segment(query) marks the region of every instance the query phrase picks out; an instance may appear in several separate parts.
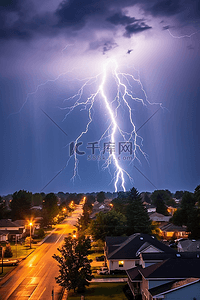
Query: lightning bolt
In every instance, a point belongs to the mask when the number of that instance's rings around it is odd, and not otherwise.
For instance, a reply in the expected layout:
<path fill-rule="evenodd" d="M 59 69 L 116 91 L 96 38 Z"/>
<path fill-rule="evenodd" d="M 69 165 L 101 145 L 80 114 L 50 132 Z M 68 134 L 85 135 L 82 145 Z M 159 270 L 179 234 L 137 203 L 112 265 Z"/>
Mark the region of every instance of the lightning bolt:
<path fill-rule="evenodd" d="M 193 34 L 188 35 L 174 36 L 168 28 L 167 30 L 169 33 L 171 37 L 172 35 L 172 37 L 177 39 L 190 38 L 194 35 L 199 33 L 200 31 L 199 29 L 198 31 L 191 33 Z"/>
<path fill-rule="evenodd" d="M 109 136 L 111 144 L 115 144 L 118 133 L 121 137 L 127 146 L 129 142 L 133 141 L 133 160 L 137 159 L 140 163 L 140 161 L 137 155 L 138 150 L 147 160 L 147 155 L 141 148 L 142 138 L 137 133 L 135 125 L 132 116 L 132 109 L 129 102 L 136 101 L 146 106 L 155 104 L 161 106 L 161 103 L 151 103 L 149 102 L 145 91 L 139 77 L 137 78 L 130 74 L 118 72 L 119 68 L 116 59 L 109 59 L 104 65 L 101 73 L 94 77 L 86 78 L 84 83 L 76 94 L 63 101 L 74 100 L 75 102 L 73 106 L 61 108 L 68 110 L 63 120 L 64 121 L 67 117 L 76 107 L 81 106 L 86 110 L 88 106 L 88 121 L 85 128 L 76 139 L 74 143 L 74 168 L 72 180 L 78 175 L 78 167 L 79 161 L 77 154 L 76 148 L 82 136 L 87 133 L 92 122 L 92 110 L 97 99 L 97 95 L 104 102 L 106 110 L 109 116 L 110 124 L 100 137 L 99 142 Z M 106 161 L 103 166 L 104 169 L 109 169 L 110 165 L 113 164 L 115 168 L 114 177 L 114 182 L 115 192 L 117 192 L 120 183 L 123 191 L 126 191 L 125 184 L 125 174 L 132 181 L 130 174 L 126 170 L 121 167 L 116 155 L 114 151 L 111 151 Z M 128 132 L 122 130 L 118 123 L 118 112 L 122 104 L 126 107 L 129 117 L 129 121 L 132 129 Z M 113 77 L 116 84 L 116 95 L 111 102 L 106 94 L 106 83 L 110 68 L 111 68 Z M 100 82 L 95 93 L 89 95 L 85 101 L 82 100 L 85 87 L 87 86 Z M 144 98 L 134 97 L 132 90 L 131 79 L 138 84 L 143 92 Z M 112 108 L 116 102 L 115 108 Z M 141 143 L 137 143 L 139 139 Z"/>
<path fill-rule="evenodd" d="M 106 129 L 101 135 L 97 143 L 99 143 L 107 138 L 110 138 L 110 144 L 116 144 L 118 134 L 126 146 L 128 143 L 133 142 L 133 149 L 132 163 L 135 159 L 140 163 L 137 152 L 141 153 L 148 162 L 147 154 L 141 149 L 143 138 L 137 134 L 136 127 L 133 120 L 133 115 L 132 102 L 139 102 L 142 106 L 155 105 L 162 107 L 162 103 L 150 103 L 144 88 L 140 79 L 139 73 L 137 70 L 137 76 L 133 76 L 132 74 L 120 72 L 117 60 L 113 58 L 108 60 L 103 66 L 103 70 L 95 76 L 82 79 L 75 78 L 79 81 L 83 83 L 77 92 L 77 93 L 63 100 L 63 103 L 73 101 L 74 103 L 72 106 L 58 107 L 63 110 L 68 110 L 63 119 L 65 121 L 68 115 L 74 111 L 76 107 L 81 107 L 81 110 L 87 110 L 88 114 L 88 120 L 84 130 L 76 137 L 74 144 L 74 153 L 73 151 L 74 162 L 73 175 L 71 179 L 74 181 L 77 175 L 79 177 L 78 170 L 79 160 L 77 154 L 77 147 L 81 138 L 88 133 L 91 124 L 93 120 L 92 113 L 95 103 L 99 99 L 103 102 L 107 113 L 108 114 L 110 123 Z M 122 167 L 116 154 L 114 151 L 110 151 L 108 157 L 102 167 L 104 170 L 107 169 L 111 175 L 110 167 L 114 165 L 114 176 L 112 179 L 116 193 L 118 189 L 119 184 L 125 192 L 126 191 L 125 182 L 126 175 L 132 183 L 133 180 L 127 170 Z M 20 113 L 31 96 L 36 94 L 40 89 L 50 83 L 58 81 L 61 77 L 73 72 L 74 70 L 59 74 L 55 79 L 50 79 L 38 85 L 34 91 L 27 94 L 26 98 L 19 111 L 15 113 L 12 113 L 8 116 Z M 125 131 L 120 127 L 118 117 L 120 113 L 119 109 L 125 107 L 128 112 L 128 120 L 131 126 L 131 130 Z M 116 86 L 114 97 L 110 100 L 110 96 L 107 96 L 106 89 L 106 85 L 108 78 L 111 74 Z M 136 83 L 139 87 L 143 95 L 142 98 L 134 96 L 132 82 Z M 97 86 L 96 91 L 83 100 L 86 87 L 95 86 Z M 55 177 L 63 171 L 67 166 L 72 157 L 72 155 L 65 165 Z M 68 47 L 73 45 L 69 44 L 62 51 L 62 54 Z"/>

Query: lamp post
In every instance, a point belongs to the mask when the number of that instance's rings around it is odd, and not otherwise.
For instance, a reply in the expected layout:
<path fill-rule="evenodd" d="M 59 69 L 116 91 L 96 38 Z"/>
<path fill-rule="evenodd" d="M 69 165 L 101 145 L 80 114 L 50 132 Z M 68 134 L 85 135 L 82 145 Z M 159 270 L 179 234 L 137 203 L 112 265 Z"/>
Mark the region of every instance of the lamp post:
<path fill-rule="evenodd" d="M 1 246 L 2 250 L 2 275 L 3 273 L 3 259 L 4 251 L 3 246 Z"/>
<path fill-rule="evenodd" d="M 31 221 L 29 224 L 30 228 L 30 250 L 31 248 L 31 226 L 33 225 Z"/>

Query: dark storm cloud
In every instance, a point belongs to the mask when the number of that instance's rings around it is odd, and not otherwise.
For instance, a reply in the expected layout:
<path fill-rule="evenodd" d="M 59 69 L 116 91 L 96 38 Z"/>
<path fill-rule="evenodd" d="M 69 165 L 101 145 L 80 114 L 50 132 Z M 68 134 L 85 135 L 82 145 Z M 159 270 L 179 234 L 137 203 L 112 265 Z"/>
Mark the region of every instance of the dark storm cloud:
<path fill-rule="evenodd" d="M 181 5 L 181 1 L 179 0 L 166 0 L 162 1 L 156 1 L 156 3 L 152 5 L 149 9 L 149 10 L 153 16 L 159 16 L 157 15 L 166 16 L 172 16 L 176 14 L 177 14 L 183 10 L 183 6 Z"/>
<path fill-rule="evenodd" d="M 1 0 L 0 4 L 0 8 L 1 10 L 5 10 L 14 11 L 19 9 L 20 5 L 20 1 L 14 0 Z"/>
<path fill-rule="evenodd" d="M 136 23 L 129 25 L 128 24 L 125 28 L 126 32 L 124 34 L 125 37 L 131 37 L 131 35 L 136 34 L 137 34 L 137 33 L 153 28 L 147 25 L 143 22 L 140 23 Z"/>
<path fill-rule="evenodd" d="M 106 19 L 106 20 L 115 25 L 127 25 L 135 22 L 138 21 L 136 18 L 127 16 L 123 14 L 120 12 L 118 13 L 116 13 L 110 17 Z"/>
<path fill-rule="evenodd" d="M 114 40 L 96 40 L 98 41 L 91 42 L 89 46 L 90 51 L 91 50 L 95 50 L 100 49 L 100 51 L 104 54 L 109 51 L 119 46 L 118 45 Z"/>
<path fill-rule="evenodd" d="M 162 17 L 174 17 L 183 25 L 189 21 L 193 21 L 195 27 L 195 21 L 200 19 L 200 0 L 108 0 L 63 0 L 54 10 L 50 11 L 40 10 L 40 6 L 33 0 L 1 0 L 0 7 L 0 38 L 9 39 L 15 38 L 18 39 L 29 39 L 37 35 L 54 36 L 59 34 L 72 35 L 74 31 L 79 31 L 85 27 L 92 20 L 93 27 L 91 27 L 91 31 L 106 29 L 113 30 L 113 33 L 118 30 L 118 25 L 125 26 L 125 31 L 124 36 L 129 37 L 133 34 L 142 32 L 151 28 L 145 21 L 145 16 Z M 124 13 L 124 10 L 135 5 L 136 3 L 143 12 L 143 20 L 139 20 L 134 16 L 129 16 Z M 51 4 L 55 0 L 49 0 Z M 89 37 L 90 33 L 85 33 Z M 31 10 L 33 6 L 35 10 Z"/>
<path fill-rule="evenodd" d="M 78 29 L 82 28 L 85 24 L 88 17 L 91 16 L 104 14 L 106 10 L 106 2 L 104 1 L 89 0 L 85 1 L 81 0 L 64 0 L 59 6 L 56 12 L 56 14 L 59 18 L 58 25 L 59 26 L 63 27 L 74 26 Z"/>
<path fill-rule="evenodd" d="M 167 30 L 171 28 L 173 26 L 165 25 L 167 26 L 163 26 L 163 30 Z"/>

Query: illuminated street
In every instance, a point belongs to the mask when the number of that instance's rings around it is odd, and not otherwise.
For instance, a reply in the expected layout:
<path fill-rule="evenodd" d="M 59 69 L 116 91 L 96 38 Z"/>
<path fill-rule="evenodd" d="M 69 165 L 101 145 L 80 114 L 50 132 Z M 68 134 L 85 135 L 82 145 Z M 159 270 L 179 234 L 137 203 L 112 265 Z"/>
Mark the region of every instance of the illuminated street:
<path fill-rule="evenodd" d="M 40 247 L 19 264 L 15 270 L 9 275 L 0 282 L 0 300 L 15 300 L 19 299 L 22 300 L 29 299 L 33 300 L 40 299 L 46 300 L 52 299 L 58 299 L 58 295 L 61 291 L 61 287 L 56 284 L 55 277 L 58 273 L 58 268 L 57 263 L 52 257 L 53 253 L 58 253 L 57 248 L 61 246 L 64 239 L 67 234 L 72 232 L 77 219 L 81 213 L 82 206 L 78 205 L 76 209 L 69 218 L 65 219 L 62 224 L 56 225 L 56 229 L 45 241 Z M 54 291 L 54 298 L 52 296 L 52 291 Z"/>

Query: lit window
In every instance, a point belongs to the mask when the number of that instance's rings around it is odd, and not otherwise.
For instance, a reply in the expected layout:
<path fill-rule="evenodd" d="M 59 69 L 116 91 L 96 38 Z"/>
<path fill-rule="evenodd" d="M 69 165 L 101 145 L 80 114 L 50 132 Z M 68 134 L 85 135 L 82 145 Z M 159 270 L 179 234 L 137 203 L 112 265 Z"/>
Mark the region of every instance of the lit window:
<path fill-rule="evenodd" d="M 119 267 L 123 267 L 124 265 L 124 261 L 119 261 Z"/>

